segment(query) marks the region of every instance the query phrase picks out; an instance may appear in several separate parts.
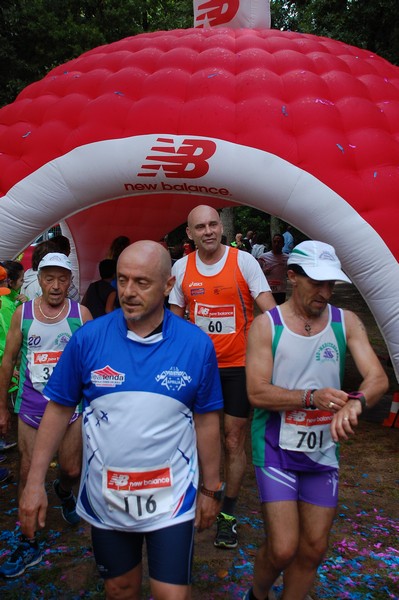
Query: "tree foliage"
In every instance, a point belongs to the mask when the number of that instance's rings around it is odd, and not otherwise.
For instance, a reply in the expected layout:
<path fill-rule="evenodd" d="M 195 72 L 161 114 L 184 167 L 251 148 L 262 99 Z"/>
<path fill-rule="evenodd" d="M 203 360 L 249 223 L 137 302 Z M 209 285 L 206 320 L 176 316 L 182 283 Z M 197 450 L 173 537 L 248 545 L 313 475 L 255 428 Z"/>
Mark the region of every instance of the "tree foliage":
<path fill-rule="evenodd" d="M 30 83 L 41 78 L 52 68 L 78 56 L 89 49 L 146 31 L 188 27 L 192 25 L 192 6 L 190 0 L 125 0 L 118 2 L 110 0 L 33 0 L 2 0 L 0 11 L 0 105 L 11 102 L 19 92 Z"/>
<path fill-rule="evenodd" d="M 271 0 L 272 26 L 277 29 L 299 31 L 336 39 L 361 48 L 367 49 L 380 55 L 394 64 L 399 64 L 399 42 L 398 5 L 397 0 L 383 0 L 368 2 L 361 0 L 298 0 L 294 2 L 286 2 L 282 0 Z"/>

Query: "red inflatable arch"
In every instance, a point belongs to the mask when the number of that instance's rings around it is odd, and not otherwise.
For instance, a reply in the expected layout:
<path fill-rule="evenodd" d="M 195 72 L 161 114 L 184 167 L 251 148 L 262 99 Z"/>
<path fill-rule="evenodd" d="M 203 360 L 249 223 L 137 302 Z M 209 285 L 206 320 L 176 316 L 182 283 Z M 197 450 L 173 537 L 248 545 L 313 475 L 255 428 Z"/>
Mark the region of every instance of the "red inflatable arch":
<path fill-rule="evenodd" d="M 310 236 L 334 244 L 344 267 L 368 303 L 384 336 L 398 374 L 399 370 L 399 292 L 397 216 L 399 181 L 399 69 L 373 54 L 330 39 L 276 30 L 190 29 L 139 35 L 93 50 L 51 71 L 43 80 L 26 88 L 14 103 L 0 110 L 0 259 L 15 256 L 47 227 L 64 220 L 76 245 L 81 274 L 81 289 L 96 276 L 96 265 L 115 235 L 156 239 L 184 220 L 191 207 L 200 202 L 220 206 L 235 203 L 250 205 L 288 221 Z"/>

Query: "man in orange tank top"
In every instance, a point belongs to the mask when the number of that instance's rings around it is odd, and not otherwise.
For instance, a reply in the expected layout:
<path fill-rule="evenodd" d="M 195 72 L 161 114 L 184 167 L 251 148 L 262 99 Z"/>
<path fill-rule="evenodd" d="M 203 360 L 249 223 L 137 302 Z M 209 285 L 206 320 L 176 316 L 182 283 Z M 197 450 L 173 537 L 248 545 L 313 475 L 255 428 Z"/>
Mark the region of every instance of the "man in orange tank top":
<path fill-rule="evenodd" d="M 235 548 L 237 543 L 235 507 L 246 467 L 245 438 L 250 408 L 246 391 L 245 368 L 246 338 L 253 316 L 254 300 L 262 313 L 276 305 L 265 277 L 256 259 L 249 253 L 222 244 L 223 227 L 218 212 L 210 206 L 201 205 L 194 208 L 188 216 L 187 236 L 195 243 L 197 250 L 177 261 L 172 269 L 177 281 L 170 295 L 171 311 L 183 317 L 187 309 L 190 319 L 211 337 L 215 347 L 221 379 L 224 402 L 225 466 L 226 492 L 217 522 L 217 533 L 214 545 L 220 548 Z"/>

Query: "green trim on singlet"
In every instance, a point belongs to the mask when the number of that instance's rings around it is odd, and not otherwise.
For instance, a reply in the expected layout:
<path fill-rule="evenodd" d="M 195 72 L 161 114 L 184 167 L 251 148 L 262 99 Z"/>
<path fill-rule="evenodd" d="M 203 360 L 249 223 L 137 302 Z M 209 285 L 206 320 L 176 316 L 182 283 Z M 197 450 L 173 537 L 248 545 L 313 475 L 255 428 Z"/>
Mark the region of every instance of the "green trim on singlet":
<path fill-rule="evenodd" d="M 342 320 L 344 317 L 343 313 L 340 311 L 341 318 L 341 322 L 331 321 L 330 325 L 333 332 L 335 336 L 339 350 L 340 364 L 340 382 L 342 388 L 343 382 L 345 369 L 346 355 L 347 347 L 345 335 Z"/>

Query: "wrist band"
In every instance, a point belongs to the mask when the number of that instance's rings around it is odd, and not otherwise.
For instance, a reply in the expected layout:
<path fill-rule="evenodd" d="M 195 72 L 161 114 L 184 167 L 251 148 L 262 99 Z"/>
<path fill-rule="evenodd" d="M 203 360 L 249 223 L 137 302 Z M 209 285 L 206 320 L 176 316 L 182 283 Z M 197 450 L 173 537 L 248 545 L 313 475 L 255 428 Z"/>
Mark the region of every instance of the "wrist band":
<path fill-rule="evenodd" d="M 350 399 L 359 400 L 361 404 L 363 410 L 367 408 L 367 405 L 365 397 L 361 391 L 354 391 L 348 393 L 348 399 Z"/>
<path fill-rule="evenodd" d="M 312 410 L 316 410 L 317 408 L 314 401 L 314 395 L 317 390 L 315 389 L 313 389 L 312 391 L 311 389 L 309 401 L 310 407 Z"/>

